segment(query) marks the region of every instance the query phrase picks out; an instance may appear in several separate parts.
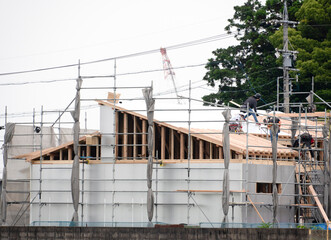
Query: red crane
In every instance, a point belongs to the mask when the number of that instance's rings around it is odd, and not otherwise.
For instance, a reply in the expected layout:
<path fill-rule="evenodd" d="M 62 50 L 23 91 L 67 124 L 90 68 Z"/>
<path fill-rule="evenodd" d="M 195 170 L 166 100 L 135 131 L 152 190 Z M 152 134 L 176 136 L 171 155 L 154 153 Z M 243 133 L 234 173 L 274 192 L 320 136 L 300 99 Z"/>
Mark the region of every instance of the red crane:
<path fill-rule="evenodd" d="M 174 88 L 176 95 L 177 98 L 179 98 L 179 97 L 176 86 L 174 76 L 175 78 L 175 72 L 173 70 L 170 60 L 168 56 L 165 48 L 160 48 L 160 50 L 162 57 L 164 73 L 164 77 L 166 81 L 169 78 L 171 78 Z"/>

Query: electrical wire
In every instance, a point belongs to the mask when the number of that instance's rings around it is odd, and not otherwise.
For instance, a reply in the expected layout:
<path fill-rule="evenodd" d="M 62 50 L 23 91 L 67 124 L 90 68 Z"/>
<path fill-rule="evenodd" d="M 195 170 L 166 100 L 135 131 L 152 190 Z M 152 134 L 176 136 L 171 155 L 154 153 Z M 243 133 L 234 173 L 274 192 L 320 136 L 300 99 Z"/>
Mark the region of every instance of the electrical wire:
<path fill-rule="evenodd" d="M 44 83 L 51 83 L 58 82 L 73 81 L 77 81 L 77 79 L 73 79 L 75 78 L 71 79 L 67 79 L 51 80 L 39 81 L 27 82 L 11 83 L 0 83 L 0 86 L 6 86 L 23 85 L 31 84 Z"/>
<path fill-rule="evenodd" d="M 18 71 L 14 72 L 0 73 L 0 76 L 4 76 L 22 74 L 37 72 L 53 70 L 65 68 L 75 67 L 79 66 L 99 63 L 113 60 L 117 59 L 121 59 L 140 56 L 150 54 L 156 53 L 160 51 L 160 49 L 154 49 L 152 50 L 151 50 L 124 55 L 116 57 L 113 57 L 97 60 L 86 62 L 71 64 L 58 66 L 42 68 L 29 70 Z M 234 34 L 229 34 L 225 33 L 223 34 L 217 35 L 201 39 L 188 42 L 170 46 L 165 49 L 167 49 L 172 50 L 191 46 L 208 43 L 213 41 L 217 41 L 232 37 L 234 37 Z"/>
<path fill-rule="evenodd" d="M 65 79 L 53 80 L 35 81 L 26 82 L 18 83 L 0 83 L 0 87 L 3 86 L 19 85 L 36 84 L 41 84 L 58 82 L 71 81 L 75 81 L 78 79 L 73 78 L 71 79 Z M 147 70 L 134 72 L 129 72 L 115 75 L 118 76 L 122 76 L 131 75 L 142 74 L 146 73 L 159 72 L 164 71 L 163 67 L 162 69 Z M 196 67 L 204 66 L 208 63 L 200 63 L 202 64 L 188 65 L 176 67 L 173 67 L 173 69 L 193 68 Z M 88 77 L 88 79 L 94 79 L 99 78 L 97 77 Z M 107 77 L 107 75 L 103 76 L 98 76 L 100 77 Z M 112 75 L 108 75 L 108 77 L 113 77 Z M 81 77 L 84 78 L 84 76 Z"/>
<path fill-rule="evenodd" d="M 19 85 L 36 84 L 41 84 L 58 82 L 71 81 L 75 81 L 78 79 L 74 78 L 69 79 L 50 80 L 40 81 L 36 81 L 17 83 L 0 83 L 0 87 L 3 86 Z M 156 69 L 140 71 L 134 72 L 120 73 L 115 76 L 122 76 L 131 75 L 142 74 L 146 73 L 159 72 L 164 71 L 163 67 L 162 69 Z M 190 65 L 181 66 L 177 67 L 173 67 L 173 69 L 177 69 L 192 68 L 204 66 L 210 62 L 206 63 L 205 63 Z M 270 70 L 277 69 L 278 69 L 276 66 L 275 68 L 271 68 L 264 70 L 259 71 L 248 74 L 251 75 Z M 97 77 L 87 77 L 90 79 L 95 79 L 99 77 Z M 113 75 L 108 75 L 108 77 L 113 77 Z M 103 76 L 98 76 L 101 77 L 107 77 L 107 75 Z M 83 76 L 82 76 L 83 78 L 85 77 Z"/>
<path fill-rule="evenodd" d="M 4 118 L 7 116 L 8 119 L 9 118 L 14 118 L 29 117 L 33 115 L 38 116 L 40 115 L 40 112 L 34 112 L 36 113 L 30 112 L 20 112 L 16 113 L 10 113 L 4 114 L 0 114 L 0 118 Z M 58 113 L 63 111 L 64 110 L 55 109 L 53 110 L 43 112 L 43 115 L 51 115 L 58 114 Z M 98 104 L 91 104 L 89 105 L 81 106 L 81 109 L 84 110 L 96 108 L 98 107 Z M 75 109 L 68 109 L 68 111 L 72 111 Z"/>

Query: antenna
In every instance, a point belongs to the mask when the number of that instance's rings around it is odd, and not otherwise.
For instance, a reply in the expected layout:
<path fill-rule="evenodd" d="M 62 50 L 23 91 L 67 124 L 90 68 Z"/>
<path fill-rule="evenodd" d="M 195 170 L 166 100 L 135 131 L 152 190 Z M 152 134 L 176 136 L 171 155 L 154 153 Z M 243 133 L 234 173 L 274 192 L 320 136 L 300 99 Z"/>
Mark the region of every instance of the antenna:
<path fill-rule="evenodd" d="M 178 94 L 175 82 L 174 75 L 175 77 L 175 72 L 173 70 L 170 60 L 168 56 L 165 48 L 160 48 L 160 50 L 162 57 L 164 73 L 164 77 L 166 81 L 169 77 L 170 77 L 172 81 L 176 95 L 177 99 L 178 99 L 178 103 L 180 103 L 179 98 L 180 98 Z"/>

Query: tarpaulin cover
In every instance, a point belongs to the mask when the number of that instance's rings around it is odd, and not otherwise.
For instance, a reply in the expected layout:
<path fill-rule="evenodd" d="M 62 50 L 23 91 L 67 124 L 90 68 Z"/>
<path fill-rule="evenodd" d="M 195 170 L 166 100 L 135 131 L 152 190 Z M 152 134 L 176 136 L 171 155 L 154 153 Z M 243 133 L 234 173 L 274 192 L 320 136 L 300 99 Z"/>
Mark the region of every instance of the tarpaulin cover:
<path fill-rule="evenodd" d="M 45 149 L 57 146 L 57 137 L 53 127 L 45 126 L 40 126 L 40 131 L 38 134 L 35 130 L 34 126 L 28 125 L 15 125 L 15 134 L 12 139 L 11 142 L 12 147 L 8 149 L 8 157 L 12 157 L 29 153 L 33 151 L 40 151 L 40 148 Z M 31 146 L 35 146 L 32 150 Z"/>
<path fill-rule="evenodd" d="M 279 125 L 277 124 L 275 124 L 275 119 L 274 117 L 273 122 L 274 123 L 271 127 L 272 141 L 272 153 L 273 165 L 273 169 L 272 173 L 273 173 L 272 177 L 273 181 L 272 180 L 273 188 L 273 195 L 272 193 L 273 199 L 273 222 L 275 225 L 276 221 L 278 205 L 278 192 L 276 183 L 277 179 L 277 135 L 279 131 Z"/>
<path fill-rule="evenodd" d="M 5 225 L 6 221 L 7 211 L 7 199 L 6 195 L 7 181 L 7 165 L 8 153 L 7 155 L 9 141 L 10 142 L 12 139 L 14 134 L 15 128 L 15 124 L 13 123 L 7 123 L 5 127 L 5 131 L 3 149 L 3 170 L 2 185 L 1 204 L 1 213 L 2 225 Z"/>
<path fill-rule="evenodd" d="M 226 110 L 222 112 L 225 120 L 225 122 L 223 126 L 223 146 L 224 166 L 225 168 L 223 178 L 223 183 L 222 202 L 222 206 L 223 210 L 224 218 L 223 222 L 227 222 L 227 218 L 229 206 L 229 197 L 230 193 L 229 186 L 229 173 L 230 153 L 230 149 L 229 128 L 229 123 L 231 118 L 231 114 L 229 109 Z"/>
<path fill-rule="evenodd" d="M 75 110 L 71 113 L 74 120 L 74 124 L 73 128 L 74 132 L 74 143 L 73 141 L 74 159 L 72 168 L 71 183 L 71 188 L 74 211 L 74 213 L 72 219 L 72 221 L 78 221 L 78 216 L 79 194 L 79 155 L 78 151 L 79 139 L 80 125 L 79 121 L 80 113 L 80 90 L 82 82 L 82 81 L 79 77 L 77 80 L 76 91 L 75 106 Z"/>
<path fill-rule="evenodd" d="M 153 124 L 154 112 L 155 100 L 153 99 L 153 95 L 152 88 L 146 88 L 142 90 L 145 99 L 147 111 L 148 127 L 148 153 L 147 174 L 147 185 L 148 189 L 147 196 L 147 212 L 149 221 L 151 222 L 153 218 L 154 202 L 154 198 L 152 188 L 152 184 L 153 162 Z"/>

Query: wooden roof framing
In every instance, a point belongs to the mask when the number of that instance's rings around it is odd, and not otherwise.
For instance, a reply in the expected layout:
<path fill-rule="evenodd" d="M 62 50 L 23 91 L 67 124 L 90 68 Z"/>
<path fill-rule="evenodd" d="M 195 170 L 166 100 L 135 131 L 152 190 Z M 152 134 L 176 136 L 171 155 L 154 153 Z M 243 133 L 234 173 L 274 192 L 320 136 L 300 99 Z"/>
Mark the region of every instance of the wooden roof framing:
<path fill-rule="evenodd" d="M 220 130 L 208 129 L 197 129 L 191 128 L 190 131 L 186 128 L 174 126 L 164 122 L 160 122 L 155 120 L 154 125 L 154 157 L 160 160 L 185 161 L 190 153 L 190 160 L 196 160 L 207 161 L 223 159 L 223 142 Z M 106 101 L 96 100 L 101 105 L 105 105 L 117 110 L 115 116 L 116 120 L 115 155 L 118 160 L 147 160 L 147 117 L 138 113 L 113 104 L 114 101 Z M 28 161 L 39 161 L 41 156 L 47 160 L 72 160 L 73 141 L 55 147 L 35 152 L 14 157 L 17 158 L 24 158 Z M 271 159 L 272 155 L 271 142 L 260 137 L 248 134 L 248 154 L 251 159 Z M 232 159 L 245 159 L 247 148 L 246 146 L 247 138 L 246 134 L 230 134 L 230 150 Z M 297 156 L 297 152 L 278 144 L 278 158 L 283 159 L 293 159 Z M 79 139 L 80 143 L 80 156 L 90 156 L 91 149 L 87 143 L 88 136 L 84 136 Z M 94 150 L 93 160 L 100 160 L 100 133 L 96 133 L 92 136 L 99 138 Z M 188 137 L 191 136 L 191 149 L 188 148 Z"/>
<path fill-rule="evenodd" d="M 270 158 L 272 155 L 271 143 L 270 141 L 254 135 L 249 133 L 248 140 L 248 144 L 254 146 L 248 148 L 248 154 L 252 156 L 257 156 L 265 158 Z M 190 129 L 191 136 L 196 138 L 198 140 L 203 140 L 203 141 L 214 144 L 218 147 L 222 148 L 223 145 L 222 140 L 222 135 L 219 130 L 209 129 Z M 242 155 L 237 157 L 240 158 L 245 157 L 246 153 L 246 134 L 230 134 L 230 150 L 236 153 L 233 155 Z M 189 133 L 188 128 L 177 127 L 164 122 L 157 122 L 156 125 L 160 126 L 161 130 L 160 134 L 164 136 L 165 127 L 171 130 L 169 131 L 177 131 L 178 133 L 188 135 Z M 98 100 L 97 102 L 102 105 L 106 105 L 131 115 L 138 117 L 147 121 L 147 117 L 141 114 L 131 111 L 119 106 L 115 105 L 111 102 L 103 101 Z M 297 156 L 297 152 L 289 148 L 287 148 L 279 144 L 278 147 L 278 157 L 283 158 L 287 158 L 291 159 Z M 161 159 L 164 159 L 164 154 L 162 151 L 163 145 L 167 145 L 162 137 L 161 142 L 162 147 L 161 150 Z M 200 141 L 199 144 L 199 155 L 203 155 L 201 153 L 204 147 L 203 143 Z M 171 137 L 169 140 L 168 146 L 173 145 L 173 140 Z M 218 158 L 222 158 L 222 154 L 218 154 Z M 182 151 L 180 159 L 184 156 Z M 183 143 L 183 139 L 181 139 L 180 143 Z"/>
<path fill-rule="evenodd" d="M 41 155 L 45 161 L 52 160 L 57 160 L 61 161 L 63 160 L 67 161 L 68 160 L 73 160 L 73 141 L 71 141 L 60 145 L 56 147 L 53 147 L 42 150 L 42 152 L 38 150 L 30 153 L 19 155 L 12 158 L 19 159 L 26 159 L 26 161 L 30 162 L 36 160 L 40 161 Z M 83 136 L 79 138 L 79 144 L 82 145 L 86 145 L 86 153 L 85 155 L 89 154 L 90 145 L 94 145 L 96 148 L 99 143 L 100 142 L 97 140 L 92 140 L 90 144 L 89 143 L 89 138 L 100 138 L 100 134 L 96 131 L 95 133 Z M 80 146 L 78 151 L 82 152 L 82 150 Z M 58 158 L 56 159 L 54 157 L 54 156 L 58 156 Z M 64 152 L 65 150 L 66 154 L 64 156 Z"/>

